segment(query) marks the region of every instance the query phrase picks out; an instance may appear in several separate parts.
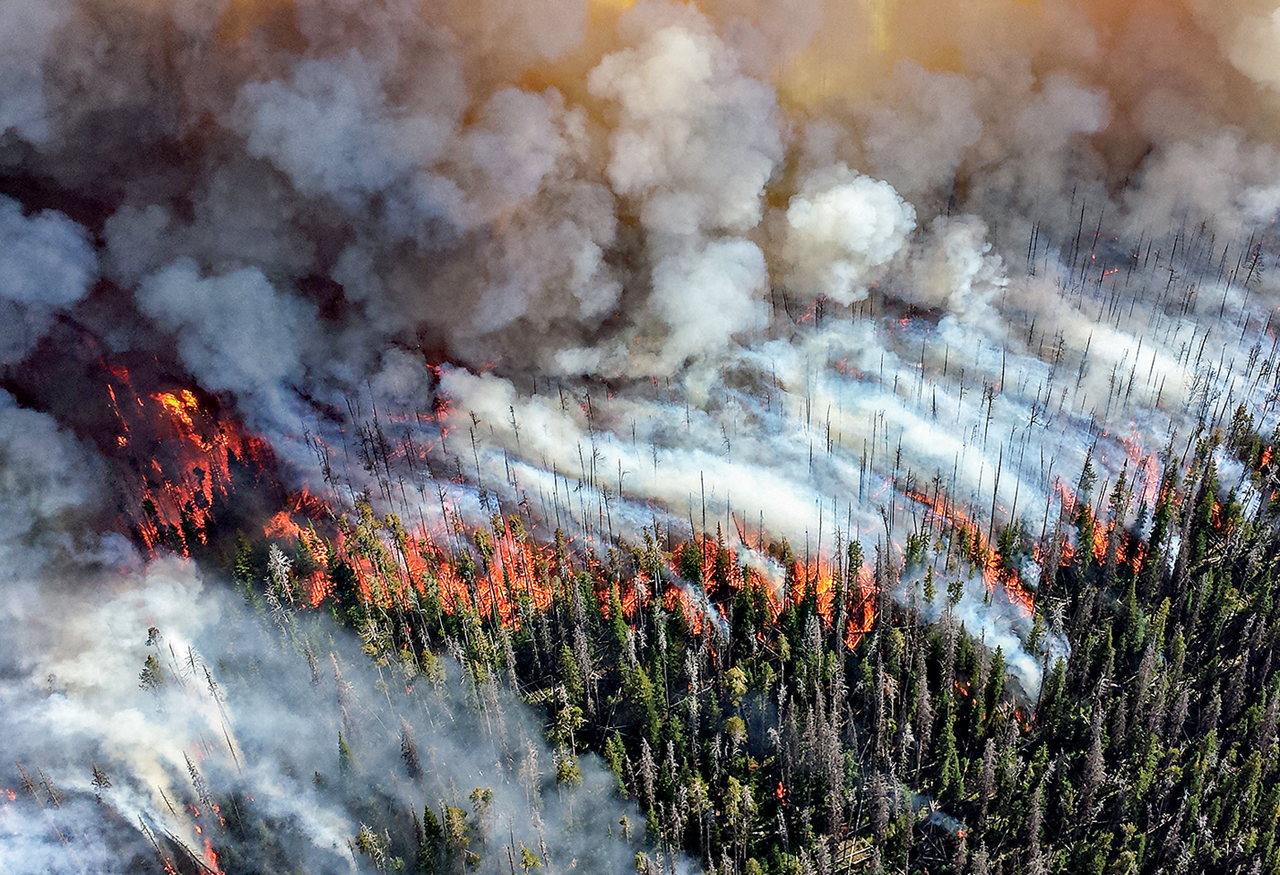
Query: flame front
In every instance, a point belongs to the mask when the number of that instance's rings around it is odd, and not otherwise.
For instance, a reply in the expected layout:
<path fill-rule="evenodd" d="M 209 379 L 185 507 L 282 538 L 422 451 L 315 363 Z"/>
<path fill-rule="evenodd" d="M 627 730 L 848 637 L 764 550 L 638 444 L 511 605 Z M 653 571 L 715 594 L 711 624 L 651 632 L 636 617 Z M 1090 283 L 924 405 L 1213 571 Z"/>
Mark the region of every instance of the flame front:
<path fill-rule="evenodd" d="M 352 568 L 359 600 L 388 612 L 408 607 L 420 599 L 436 598 L 446 613 L 471 612 L 515 628 L 526 611 L 550 607 L 557 589 L 570 581 L 569 550 L 586 569 L 606 614 L 612 587 L 609 576 L 589 551 L 575 550 L 570 542 L 539 544 L 519 518 L 495 515 L 488 527 L 470 528 L 451 515 L 449 525 L 437 530 L 408 533 L 393 515 L 377 520 L 368 504 L 361 504 L 355 521 L 338 519 L 330 537 L 321 536 L 314 519 L 334 516 L 314 497 L 302 492 L 288 509 L 275 514 L 262 529 L 265 537 L 310 555 L 315 566 L 300 572 L 312 608 L 335 596 L 327 570 L 337 561 Z M 708 635 L 714 624 L 726 635 L 729 627 L 721 609 L 744 586 L 764 594 L 771 625 L 788 606 L 798 606 L 810 597 L 824 625 L 833 630 L 843 617 L 842 636 L 851 650 L 873 626 L 876 616 L 875 581 L 864 566 L 845 576 L 852 582 L 843 592 L 843 613 L 838 609 L 836 580 L 843 572 L 824 556 L 790 562 L 786 591 L 776 591 L 760 572 L 745 566 L 741 554 L 711 536 L 701 536 L 673 550 L 656 586 L 653 571 L 642 564 L 617 584 L 622 613 L 631 622 L 649 594 L 657 590 L 667 611 L 681 613 L 693 635 Z M 676 561 L 687 550 L 698 550 L 699 573 L 693 574 Z"/>
<path fill-rule="evenodd" d="M 963 542 L 967 540 L 969 546 L 967 558 L 980 570 L 985 584 L 989 592 L 1003 591 L 1024 616 L 1030 616 L 1034 613 L 1035 603 L 1034 596 L 1026 585 L 1017 569 L 1005 566 L 999 553 L 991 544 L 979 525 L 961 509 L 942 495 L 931 497 L 924 491 L 906 491 L 907 496 L 924 505 Z"/>

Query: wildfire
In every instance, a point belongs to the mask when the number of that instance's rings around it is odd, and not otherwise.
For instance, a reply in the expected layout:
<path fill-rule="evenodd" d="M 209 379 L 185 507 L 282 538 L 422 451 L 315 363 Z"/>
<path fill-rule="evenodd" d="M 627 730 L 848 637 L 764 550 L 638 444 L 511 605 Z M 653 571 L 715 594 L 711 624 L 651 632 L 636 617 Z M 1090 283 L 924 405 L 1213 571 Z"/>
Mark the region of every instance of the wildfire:
<path fill-rule="evenodd" d="M 217 853 L 209 839 L 205 836 L 204 841 L 204 860 L 209 869 L 218 875 L 226 875 L 219 865 Z"/>
<path fill-rule="evenodd" d="M 1147 553 L 1147 545 L 1126 530 L 1115 520 L 1104 522 L 1096 515 L 1088 504 L 1079 500 L 1072 489 L 1059 482 L 1055 484 L 1066 512 L 1082 520 L 1092 533 L 1089 548 L 1096 562 L 1105 564 L 1109 547 L 1115 537 L 1116 561 L 1129 566 L 1135 573 L 1141 569 Z M 1063 542 L 1060 564 L 1065 567 L 1074 560 L 1077 547 L 1068 542 Z"/>
<path fill-rule="evenodd" d="M 294 519 L 295 514 L 306 513 L 312 518 L 328 514 L 328 507 L 303 489 L 293 497 L 290 508 L 277 512 L 263 528 L 266 538 L 296 542 L 308 551 L 315 562 L 315 568 L 302 576 L 308 602 L 313 607 L 317 607 L 332 594 L 332 583 L 325 571 L 330 558 L 329 546 L 317 532 L 314 525 L 301 526 Z"/>
<path fill-rule="evenodd" d="M 523 530 L 516 532 L 510 519 L 494 523 L 494 532 L 478 528 L 474 536 L 481 561 L 478 567 L 453 561 L 433 538 L 407 539 L 405 553 L 411 576 L 420 588 L 425 575 L 434 573 L 441 589 L 445 606 L 468 604 L 482 614 L 496 616 L 505 624 L 514 625 L 521 601 L 526 598 L 539 609 L 549 606 L 552 599 L 552 590 L 544 575 L 537 572 L 549 559 Z"/>
<path fill-rule="evenodd" d="M 387 610 L 410 603 L 412 593 L 428 598 L 432 586 L 444 609 L 451 613 L 467 607 L 485 616 L 496 616 L 503 624 L 516 625 L 520 606 L 526 598 L 534 607 L 545 608 L 552 602 L 552 587 L 545 572 L 550 562 L 550 548 L 539 548 L 519 523 L 495 515 L 493 529 L 479 528 L 469 532 L 476 552 L 467 547 L 449 549 L 446 545 L 468 533 L 459 526 L 452 539 L 442 532 L 427 532 L 411 535 L 401 529 L 390 539 L 378 537 L 377 522 L 366 504 L 356 525 L 340 520 L 332 543 L 319 536 L 312 521 L 318 512 L 329 513 L 323 503 L 304 493 L 294 499 L 292 509 L 279 512 L 263 527 L 266 538 L 291 541 L 311 553 L 316 568 L 305 577 L 309 603 L 315 608 L 331 595 L 332 583 L 324 570 L 332 558 L 348 563 L 355 572 L 361 599 Z M 301 525 L 294 516 L 300 516 L 309 524 Z"/>
<path fill-rule="evenodd" d="M 673 612 L 678 608 L 686 620 L 693 634 L 701 636 L 706 630 L 707 618 L 705 612 L 688 593 L 679 587 L 674 586 L 667 588 L 664 594 L 664 609 Z"/>
<path fill-rule="evenodd" d="M 1140 436 L 1135 429 L 1131 436 L 1121 441 L 1129 461 L 1130 469 L 1137 472 L 1132 483 L 1136 486 L 1142 484 L 1135 492 L 1134 499 L 1150 506 L 1157 500 L 1161 482 L 1161 470 L 1158 457 L 1154 453 L 1146 452 L 1142 445 Z"/>
<path fill-rule="evenodd" d="M 798 561 L 795 566 L 798 579 L 790 594 L 793 601 L 797 603 L 811 592 L 814 596 L 819 613 L 829 625 L 833 620 L 834 580 L 834 570 L 832 564 L 824 556 L 807 561 Z"/>
<path fill-rule="evenodd" d="M 864 567 L 855 570 L 852 576 L 856 583 L 856 593 L 850 593 L 850 611 L 846 633 L 846 646 L 850 649 L 855 648 L 863 636 L 873 628 L 876 617 L 876 588 L 871 573 Z"/>
<path fill-rule="evenodd" d="M 336 517 L 320 500 L 302 490 L 262 527 L 266 538 L 285 542 L 311 560 L 297 567 L 299 591 L 314 608 L 333 596 L 330 569 L 335 562 L 345 562 L 354 570 L 360 598 L 388 610 L 411 603 L 417 597 L 437 597 L 447 613 L 467 609 L 510 626 L 517 625 L 523 604 L 540 610 L 552 604 L 554 547 L 538 543 L 519 519 L 495 516 L 491 526 L 471 529 L 454 519 L 432 531 L 392 531 L 366 512 L 358 522 Z M 216 507 L 232 494 L 239 469 L 255 473 L 269 464 L 270 450 L 218 411 L 217 401 L 189 388 L 136 392 L 128 370 L 114 368 L 106 388 L 120 428 L 115 440 L 126 461 L 124 511 L 137 537 L 152 552 L 164 546 L 190 556 L 193 547 L 206 543 Z M 843 570 L 823 554 L 788 561 L 788 587 L 771 586 L 757 570 L 744 570 L 735 551 L 717 537 L 701 535 L 693 542 L 700 551 L 700 580 L 665 585 L 637 572 L 635 580 L 619 582 L 624 614 L 634 616 L 638 585 L 659 590 L 666 610 L 682 612 L 693 634 L 708 634 L 710 623 L 725 623 L 701 585 L 718 601 L 749 584 L 766 594 L 771 622 L 787 607 L 810 599 L 828 629 L 843 621 L 842 635 L 847 646 L 854 649 L 876 621 L 876 585 L 866 568 Z M 1002 589 L 1025 615 L 1033 612 L 1034 600 L 1015 570 L 1005 568 L 980 527 L 947 499 L 908 492 L 953 529 L 969 535 L 970 559 L 980 569 L 989 590 Z M 1107 533 L 1098 526 L 1094 551 L 1105 551 Z"/>
<path fill-rule="evenodd" d="M 471 529 L 454 519 L 434 530 L 410 532 L 381 524 L 368 509 L 358 521 L 336 517 L 320 500 L 302 490 L 262 527 L 266 538 L 285 542 L 311 560 L 297 567 L 299 587 L 309 605 L 317 607 L 333 596 L 330 568 L 339 561 L 352 567 L 361 599 L 387 609 L 409 604 L 416 597 L 436 596 L 448 613 L 468 609 L 510 625 L 517 625 L 523 604 L 539 610 L 552 604 L 554 548 L 536 540 L 519 519 L 495 516 L 491 526 Z M 153 551 L 165 546 L 187 555 L 207 538 L 216 507 L 233 492 L 238 469 L 256 472 L 270 463 L 269 449 L 218 412 L 217 401 L 187 387 L 149 392 L 136 391 L 127 369 L 114 368 L 107 389 L 120 428 L 115 440 L 126 461 L 124 511 L 139 540 Z M 828 629 L 843 621 L 842 635 L 847 646 L 854 649 L 876 621 L 876 584 L 865 568 L 844 570 L 823 554 L 788 561 L 786 588 L 771 586 L 757 570 L 744 570 L 735 551 L 717 537 L 701 535 L 692 542 L 700 551 L 700 580 L 664 585 L 638 572 L 633 581 L 619 581 L 624 614 L 634 616 L 638 585 L 658 590 L 667 610 L 681 610 L 693 634 L 707 634 L 709 622 L 724 623 L 714 604 L 698 587 L 706 586 L 711 597 L 721 601 L 745 585 L 765 592 L 771 620 L 788 607 L 810 598 Z M 1015 571 L 1006 568 L 976 522 L 944 498 L 908 492 L 956 531 L 969 535 L 970 558 L 981 571 L 989 590 L 1001 588 L 1026 615 L 1034 610 L 1033 598 Z M 1093 549 L 1105 551 L 1105 530 Z"/>
<path fill-rule="evenodd" d="M 745 581 L 753 588 L 765 593 L 772 623 L 788 604 L 798 606 L 812 594 L 819 616 L 830 629 L 838 620 L 836 600 L 837 593 L 836 580 L 840 572 L 827 555 L 820 556 L 794 560 L 789 567 L 789 584 L 781 594 L 766 581 L 760 572 L 752 569 L 745 570 Z M 845 644 L 851 649 L 855 648 L 863 635 L 872 628 L 875 618 L 875 584 L 866 568 L 858 568 L 848 575 L 852 585 L 845 594 Z M 704 534 L 696 542 L 701 548 L 701 573 L 703 581 L 715 581 L 717 577 L 716 567 L 721 560 L 718 554 L 723 551 L 728 565 L 736 569 L 741 566 L 735 550 L 724 545 L 719 539 Z M 726 581 L 730 589 L 736 591 L 742 587 L 744 578 L 734 572 Z M 739 534 L 745 544 L 747 532 L 740 529 Z"/>
<path fill-rule="evenodd" d="M 388 610 L 409 605 L 415 597 L 437 598 L 446 613 L 468 610 L 517 628 L 523 604 L 542 610 L 552 604 L 557 557 L 555 545 L 537 543 L 518 518 L 495 515 L 490 526 L 470 529 L 454 518 L 443 529 L 410 534 L 402 530 L 389 534 L 365 504 L 355 525 L 340 519 L 331 539 L 320 536 L 314 518 L 321 514 L 332 516 L 323 503 L 304 493 L 264 525 L 264 536 L 310 553 L 315 568 L 303 577 L 310 606 L 317 607 L 332 595 L 332 582 L 324 569 L 333 560 L 347 563 L 354 571 L 360 599 Z M 674 556 L 667 583 L 655 582 L 650 571 L 638 570 L 631 579 L 617 582 L 623 616 L 634 622 L 643 591 L 657 594 L 667 611 L 681 613 L 692 634 L 707 635 L 713 623 L 728 631 L 716 604 L 747 584 L 764 594 L 771 623 L 788 606 L 812 597 L 820 617 L 830 629 L 837 621 L 835 580 L 840 573 L 825 556 L 791 562 L 789 570 L 790 585 L 782 596 L 757 571 L 743 568 L 736 552 L 717 538 L 701 536 L 680 549 L 700 549 L 699 572 L 701 580 L 685 580 Z M 844 640 L 853 649 L 875 623 L 875 584 L 866 568 L 858 568 L 848 578 L 853 582 L 845 595 Z M 601 567 L 588 568 L 606 614 L 610 597 Z"/>
<path fill-rule="evenodd" d="M 190 388 L 150 393 L 135 392 L 129 372 L 122 367 L 111 368 L 107 390 L 120 430 L 113 443 L 120 456 L 124 514 L 139 539 L 152 553 L 164 544 L 188 557 L 194 547 L 206 543 L 216 505 L 232 493 L 237 469 L 247 463 L 259 468 L 271 455 L 265 444 L 244 432 L 228 417 L 220 416 L 214 400 L 204 401 Z"/>
<path fill-rule="evenodd" d="M 176 421 L 185 425 L 187 430 L 194 433 L 195 425 L 192 417 L 193 413 L 198 413 L 198 401 L 192 390 L 184 389 L 178 392 L 170 392 L 158 393 L 152 397 L 160 404 L 164 411 Z"/>
<path fill-rule="evenodd" d="M 906 491 L 907 496 L 924 505 L 956 534 L 966 536 L 969 540 L 968 559 L 980 569 L 988 591 L 994 593 L 999 589 L 1003 590 L 1010 600 L 1024 615 L 1029 616 L 1034 612 L 1034 595 L 1027 589 L 1017 569 L 1004 567 L 998 552 L 990 543 L 980 527 L 962 510 L 941 495 L 930 497 L 927 493 L 918 491 Z"/>

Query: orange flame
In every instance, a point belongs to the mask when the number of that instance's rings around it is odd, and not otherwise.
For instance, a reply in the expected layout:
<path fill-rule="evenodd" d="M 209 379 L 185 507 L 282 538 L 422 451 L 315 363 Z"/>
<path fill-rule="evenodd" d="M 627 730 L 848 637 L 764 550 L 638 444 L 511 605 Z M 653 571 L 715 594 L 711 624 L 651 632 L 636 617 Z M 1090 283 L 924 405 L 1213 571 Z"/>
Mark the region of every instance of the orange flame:
<path fill-rule="evenodd" d="M 219 867 L 218 856 L 210 840 L 206 837 L 204 840 L 204 859 L 209 868 L 217 875 L 225 875 L 224 871 Z"/>
<path fill-rule="evenodd" d="M 368 516 L 362 533 L 341 521 L 331 542 L 317 535 L 312 519 L 319 513 L 329 513 L 323 503 L 304 493 L 294 498 L 292 509 L 279 511 L 263 528 L 265 537 L 306 547 L 321 567 L 334 558 L 346 562 L 354 570 L 361 600 L 389 609 L 409 604 L 412 593 L 427 597 L 429 585 L 434 585 L 445 613 L 471 610 L 515 628 L 523 602 L 538 610 L 549 607 L 554 595 L 551 572 L 557 560 L 553 545 L 539 545 L 518 520 L 495 516 L 492 527 L 469 529 L 453 518 L 449 531 L 420 532 L 390 539 L 383 531 L 376 543 L 369 543 Z M 623 615 L 634 621 L 641 591 L 659 589 L 665 610 L 680 611 L 693 635 L 706 635 L 712 621 L 706 601 L 676 584 L 656 587 L 649 573 L 639 570 L 632 579 L 618 582 Z M 812 591 L 821 618 L 829 628 L 835 621 L 835 569 L 825 556 L 794 563 L 791 571 L 794 582 L 787 601 L 797 605 Z M 767 595 L 770 623 L 785 607 L 757 571 L 743 571 L 735 551 L 715 538 L 700 536 L 702 578 L 710 582 L 716 572 L 717 552 L 723 550 L 735 572 L 726 581 L 732 591 L 741 588 L 744 578 Z M 875 622 L 875 585 L 865 567 L 854 573 L 855 584 L 846 596 L 845 642 L 852 650 Z M 305 579 L 310 606 L 316 607 L 332 595 L 330 577 L 318 568 Z M 602 568 L 596 568 L 597 593 L 606 612 L 609 598 Z M 357 550 L 351 538 L 362 539 Z"/>
<path fill-rule="evenodd" d="M 195 425 L 191 414 L 198 412 L 198 402 L 193 392 L 188 389 L 184 389 L 179 392 L 173 393 L 158 393 L 152 397 L 161 404 L 164 411 L 180 423 L 185 425 L 186 429 L 193 433 L 195 432 Z"/>
<path fill-rule="evenodd" d="M 295 513 L 307 518 L 324 505 L 311 497 L 295 498 L 294 509 L 278 512 L 263 529 L 267 538 L 289 540 L 306 546 L 321 567 L 310 574 L 306 582 L 310 604 L 316 607 L 331 595 L 332 583 L 322 569 L 333 557 L 349 563 L 356 575 L 361 599 L 387 610 L 410 603 L 411 591 L 426 597 L 429 582 L 438 587 L 442 608 L 450 614 L 467 607 L 485 616 L 496 615 L 503 624 L 515 625 L 521 601 L 526 598 L 539 609 L 550 605 L 553 591 L 545 573 L 549 559 L 548 550 L 540 549 L 527 534 L 517 532 L 510 521 L 502 521 L 499 530 L 477 529 L 470 534 L 484 546 L 478 564 L 464 547 L 466 560 L 452 556 L 440 543 L 442 536 L 430 533 L 407 535 L 388 544 L 385 539 L 369 543 L 369 531 L 359 532 L 342 522 L 331 546 L 310 527 L 298 524 Z M 347 541 L 356 536 L 363 540 L 358 551 L 351 549 Z"/>
<path fill-rule="evenodd" d="M 1135 499 L 1150 506 L 1156 502 L 1162 479 L 1159 460 L 1156 454 L 1147 452 L 1141 442 L 1141 437 L 1135 429 L 1131 436 L 1121 441 L 1129 460 L 1130 468 L 1135 472 L 1131 485 L 1136 486 L 1140 483 L 1140 491 L 1136 492 Z"/>
<path fill-rule="evenodd" d="M 234 421 L 217 414 L 214 402 L 204 406 L 193 390 L 186 389 L 143 395 L 134 391 L 127 369 L 111 368 L 112 382 L 106 388 L 121 429 L 114 443 L 126 457 L 121 467 L 126 505 L 123 509 L 140 539 L 153 554 L 164 544 L 189 557 L 193 548 L 206 542 L 216 502 L 226 499 L 233 487 L 233 468 L 247 461 L 260 466 L 271 456 L 264 443 L 242 431 Z"/>
<path fill-rule="evenodd" d="M 851 592 L 851 608 L 846 631 L 846 646 L 850 649 L 855 649 L 862 637 L 874 627 L 876 616 L 876 586 L 869 571 L 864 567 L 856 570 L 853 575 L 857 584 L 856 598 Z"/>
<path fill-rule="evenodd" d="M 819 615 L 830 625 L 833 619 L 832 614 L 834 595 L 834 570 L 832 564 L 823 556 L 808 561 L 798 560 L 795 565 L 797 580 L 790 593 L 792 601 L 797 604 L 812 591 L 815 598 Z"/>
<path fill-rule="evenodd" d="M 330 558 L 330 548 L 311 525 L 304 527 L 295 521 L 293 515 L 307 509 L 314 515 L 319 512 L 327 513 L 327 506 L 304 490 L 293 496 L 292 509 L 281 510 L 272 517 L 264 527 L 264 534 L 267 538 L 294 542 L 304 546 L 314 559 L 317 567 L 306 575 L 302 582 L 305 588 L 308 602 L 312 607 L 317 607 L 332 594 L 332 582 L 325 570 Z"/>
<path fill-rule="evenodd" d="M 1147 545 L 1122 527 L 1116 534 L 1117 520 L 1112 520 L 1104 523 L 1093 511 L 1089 504 L 1079 501 L 1073 490 L 1057 481 L 1056 488 L 1060 495 L 1065 510 L 1072 515 L 1084 514 L 1090 523 L 1092 541 L 1089 547 L 1096 562 L 1104 564 L 1112 535 L 1116 536 L 1116 560 L 1129 566 L 1135 573 L 1141 569 L 1147 553 Z M 1060 566 L 1069 566 L 1075 557 L 1076 547 L 1069 542 L 1063 542 Z M 1150 481 L 1155 497 L 1163 497 L 1158 481 Z"/>
<path fill-rule="evenodd" d="M 970 539 L 969 560 L 980 569 L 988 591 L 994 593 L 1001 588 L 1013 604 L 1027 617 L 1034 613 L 1034 596 L 1026 586 L 1017 570 L 1003 567 L 998 551 L 989 543 L 981 528 L 962 510 L 940 495 L 931 498 L 927 493 L 918 491 L 906 491 L 906 495 L 924 505 L 940 520 L 954 531 L 967 533 Z"/>
<path fill-rule="evenodd" d="M 700 636 L 706 631 L 707 618 L 701 606 L 696 603 L 688 594 L 678 587 L 672 586 L 667 588 L 664 594 L 664 609 L 673 612 L 678 608 L 688 624 L 690 631 L 694 634 Z"/>
<path fill-rule="evenodd" d="M 750 586 L 766 593 L 770 623 L 790 604 L 798 606 L 812 593 L 817 611 L 827 628 L 832 628 L 837 621 L 836 600 L 838 570 L 826 554 L 810 558 L 793 560 L 788 570 L 791 584 L 784 596 L 785 603 L 757 570 L 750 569 L 746 573 Z M 850 649 L 855 649 L 862 636 L 874 626 L 876 608 L 875 585 L 866 567 L 855 570 L 851 577 L 854 581 L 845 597 L 845 644 Z M 709 534 L 698 538 L 702 553 L 702 578 L 708 581 L 714 579 L 718 551 L 725 550 L 731 565 L 740 573 L 730 574 L 729 587 L 736 592 L 743 584 L 737 552 Z M 688 615 L 688 598 L 680 597 Z M 740 530 L 739 535 L 746 544 L 745 530 Z"/>
<path fill-rule="evenodd" d="M 505 624 L 514 626 L 522 597 L 527 597 L 537 609 L 549 606 L 552 600 L 552 591 L 548 581 L 536 572 L 546 558 L 527 535 L 517 538 L 509 521 L 503 521 L 501 531 L 490 540 L 492 552 L 487 559 L 483 556 L 477 573 L 458 567 L 432 539 L 408 539 L 406 557 L 414 580 L 421 592 L 423 574 L 435 572 L 446 606 L 468 604 L 484 615 L 495 615 Z"/>

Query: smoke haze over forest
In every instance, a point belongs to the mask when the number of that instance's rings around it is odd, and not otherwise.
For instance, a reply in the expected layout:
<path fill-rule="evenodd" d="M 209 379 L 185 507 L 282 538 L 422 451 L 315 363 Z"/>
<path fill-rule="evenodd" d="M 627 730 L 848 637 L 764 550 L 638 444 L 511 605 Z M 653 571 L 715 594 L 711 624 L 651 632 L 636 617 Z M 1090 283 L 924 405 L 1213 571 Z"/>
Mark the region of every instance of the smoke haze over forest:
<path fill-rule="evenodd" d="M 197 770 L 292 825 L 282 851 L 320 873 L 363 866 L 348 842 L 361 829 L 323 787 L 340 779 L 333 733 L 361 722 L 360 770 L 381 775 L 401 758 L 401 719 L 440 765 L 434 781 L 462 792 L 493 779 L 496 829 L 565 868 L 571 859 L 619 873 L 635 865 L 627 846 L 578 847 L 563 822 L 593 806 L 593 836 L 645 818 L 611 793 L 609 774 L 587 757 L 578 791 L 554 790 L 555 756 L 527 708 L 442 659 L 448 678 L 395 698 L 345 634 L 291 615 L 264 632 L 211 572 L 132 538 L 128 489 L 170 450 L 124 428 L 161 394 L 188 388 L 248 434 L 237 459 L 271 457 L 271 476 L 345 514 L 362 498 L 430 534 L 519 510 L 544 545 L 557 529 L 593 555 L 651 536 L 677 542 L 717 530 L 775 590 L 785 585 L 776 543 L 803 557 L 838 556 L 851 539 L 896 569 L 911 535 L 932 518 L 969 521 L 986 546 L 1006 527 L 1059 554 L 1078 500 L 1101 510 L 1122 472 L 1133 495 L 1125 524 L 1144 535 L 1164 466 L 1245 407 L 1264 436 L 1278 425 L 1280 278 L 1273 222 L 1280 211 L 1280 13 L 1261 2 L 844 1 L 656 3 L 619 0 L 0 0 L 0 738 L 0 788 L 44 780 L 49 806 L 14 800 L 0 815 L 0 871 L 123 871 L 153 852 L 145 829 L 199 847 L 193 819 L 159 794 Z M 1020 597 L 1048 573 L 1042 555 L 1027 550 L 1007 587 L 966 566 L 959 610 L 968 633 L 1002 654 L 1023 695 L 1034 698 L 1050 660 L 1070 650 L 1055 624 L 1028 646 L 1033 621 Z M 905 574 L 896 593 L 932 621 L 946 611 L 946 591 L 924 604 L 919 574 Z M 1242 464 L 1221 454 L 1218 475 L 1242 502 L 1257 501 Z M 467 696 L 494 696 L 510 726 L 472 726 Z M 172 679 L 163 689 L 139 689 L 139 672 L 153 654 Z M 90 800 L 93 764 L 106 768 L 114 786 Z M 313 678 L 289 647 L 322 662 Z M 499 760 L 528 783 L 496 780 Z"/>

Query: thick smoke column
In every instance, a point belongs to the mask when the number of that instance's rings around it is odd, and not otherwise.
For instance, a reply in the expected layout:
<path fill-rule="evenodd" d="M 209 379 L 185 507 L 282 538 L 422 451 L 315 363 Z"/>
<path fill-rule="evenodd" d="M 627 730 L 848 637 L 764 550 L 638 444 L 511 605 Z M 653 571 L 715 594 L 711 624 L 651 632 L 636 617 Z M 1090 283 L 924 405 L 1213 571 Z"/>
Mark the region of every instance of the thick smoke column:
<path fill-rule="evenodd" d="M 925 530 L 940 548 L 926 560 L 969 588 L 957 607 L 968 629 L 1003 650 L 1026 691 L 1037 687 L 1045 654 L 1023 647 L 1032 622 L 1021 605 L 952 554 L 947 534 L 964 520 L 987 547 L 1006 525 L 1040 548 L 1055 542 L 1078 499 L 1098 507 L 1125 473 L 1124 519 L 1135 526 L 1155 497 L 1164 448 L 1176 458 L 1245 405 L 1264 434 L 1277 424 L 1272 219 L 1280 207 L 1275 16 L 1253 3 L 800 2 L 592 3 L 569 1 L 418 4 L 405 0 L 12 0 L 0 8 L 0 336 L 9 397 L 0 411 L 4 486 L 35 509 L 3 517 L 7 618 L 57 604 L 90 622 L 67 562 L 109 579 L 132 552 L 103 532 L 103 463 L 44 416 L 80 384 L 38 379 L 71 331 L 103 351 L 178 371 L 234 409 L 283 459 L 290 482 L 345 504 L 361 494 L 427 528 L 516 506 L 588 547 L 658 529 L 684 538 L 717 527 L 738 540 L 743 563 L 768 568 L 767 540 L 824 556 L 851 539 L 882 550 L 903 599 L 920 605 L 919 568 L 901 567 L 908 536 Z M 131 815 L 166 823 L 149 790 L 181 764 L 157 742 L 148 761 L 129 760 Z M 139 572 L 138 598 L 194 604 L 189 568 Z M 358 445 L 370 422 L 425 458 L 360 465 Z M 37 717 L 33 660 L 7 668 L 14 725 Z M 46 629 L 50 643 L 7 640 L 6 652 L 70 648 L 89 631 Z M 195 643 L 201 631 L 176 618 L 162 634 Z M 66 743 L 79 754 L 108 740 L 92 733 Z M 1087 459 L 1099 476 L 1093 492 L 1077 489 Z M 1023 581 L 1053 573 L 1020 555 Z M 306 834 L 340 860 L 319 822 Z M 79 808 L 37 815 L 75 822 Z"/>

